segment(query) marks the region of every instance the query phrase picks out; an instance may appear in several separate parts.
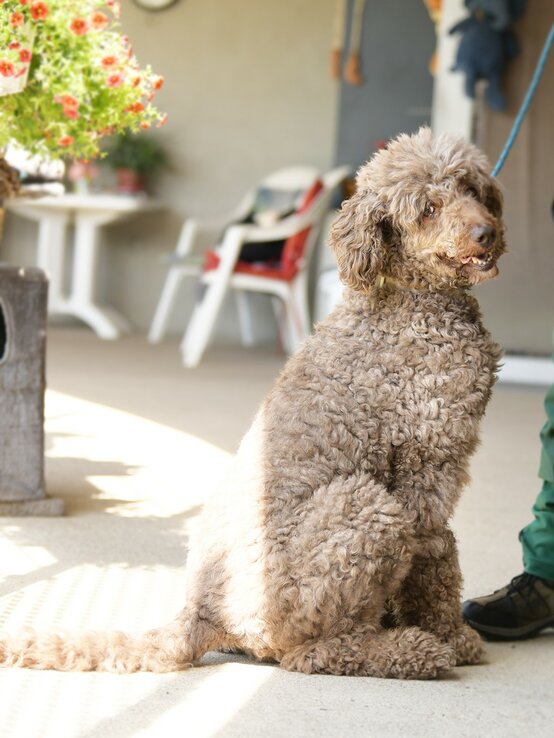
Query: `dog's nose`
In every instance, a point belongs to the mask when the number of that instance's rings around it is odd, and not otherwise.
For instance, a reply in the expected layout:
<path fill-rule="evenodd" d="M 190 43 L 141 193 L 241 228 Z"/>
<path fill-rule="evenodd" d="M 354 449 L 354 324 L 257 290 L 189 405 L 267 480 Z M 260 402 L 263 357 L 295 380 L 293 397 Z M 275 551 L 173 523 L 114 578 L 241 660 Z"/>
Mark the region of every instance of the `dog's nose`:
<path fill-rule="evenodd" d="M 473 226 L 471 230 L 470 235 L 473 241 L 483 247 L 488 247 L 492 245 L 496 236 L 496 231 L 493 225 L 478 224 Z"/>

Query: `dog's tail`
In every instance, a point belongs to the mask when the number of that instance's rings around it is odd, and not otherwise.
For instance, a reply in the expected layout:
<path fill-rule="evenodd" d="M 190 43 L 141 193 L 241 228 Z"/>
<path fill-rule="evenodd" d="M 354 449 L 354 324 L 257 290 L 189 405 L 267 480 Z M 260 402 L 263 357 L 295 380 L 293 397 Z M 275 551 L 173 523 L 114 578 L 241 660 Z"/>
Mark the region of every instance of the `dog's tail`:
<path fill-rule="evenodd" d="M 214 628 L 197 618 L 180 618 L 160 629 L 148 631 L 142 635 L 134 636 L 121 632 L 88 632 L 76 634 L 43 634 L 29 629 L 12 636 L 0 635 L 0 666 L 6 667 L 10 666 L 37 669 L 49 669 L 61 671 L 105 671 L 123 673 L 142 671 L 161 672 L 178 671 L 189 667 L 206 652 L 217 645 Z"/>

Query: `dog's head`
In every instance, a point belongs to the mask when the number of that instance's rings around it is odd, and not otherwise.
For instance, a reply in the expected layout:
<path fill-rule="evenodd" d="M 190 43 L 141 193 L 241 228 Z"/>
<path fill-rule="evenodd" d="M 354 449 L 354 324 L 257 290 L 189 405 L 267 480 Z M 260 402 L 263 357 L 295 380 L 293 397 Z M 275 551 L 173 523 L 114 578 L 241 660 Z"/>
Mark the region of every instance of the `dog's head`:
<path fill-rule="evenodd" d="M 381 275 L 405 286 L 440 289 L 470 286 L 498 275 L 497 259 L 505 249 L 501 193 L 485 156 L 474 146 L 455 136 L 441 135 L 435 138 L 427 127 L 412 136 L 401 135 L 359 170 L 355 195 L 344 203 L 331 231 L 331 244 L 335 252 L 342 282 L 354 289 L 366 292 Z"/>

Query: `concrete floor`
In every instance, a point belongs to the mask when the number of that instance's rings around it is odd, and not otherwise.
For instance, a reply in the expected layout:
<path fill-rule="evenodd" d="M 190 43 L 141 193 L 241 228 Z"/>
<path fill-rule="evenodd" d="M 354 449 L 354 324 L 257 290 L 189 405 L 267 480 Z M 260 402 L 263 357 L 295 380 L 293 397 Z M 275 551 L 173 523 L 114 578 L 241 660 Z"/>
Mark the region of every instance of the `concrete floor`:
<path fill-rule="evenodd" d="M 271 349 L 211 349 L 199 370 L 182 369 L 175 341 L 152 348 L 139 336 L 112 343 L 99 341 L 89 331 L 57 328 L 49 335 L 47 414 L 47 478 L 49 494 L 65 498 L 68 515 L 57 519 L 0 519 L 0 628 L 15 630 L 26 624 L 42 628 L 117 628 L 137 631 L 165 623 L 179 610 L 184 599 L 183 571 L 189 523 L 196 517 L 207 489 L 224 473 L 227 462 L 284 360 Z M 67 674 L 13 670 L 0 671 L 0 735 L 9 738 L 79 738 L 149 736 L 200 738 L 363 737 L 545 737 L 553 734 L 554 632 L 525 643 L 488 645 L 488 664 L 458 669 L 449 677 L 438 682 L 406 682 L 289 674 L 274 666 L 255 664 L 245 658 L 211 654 L 202 667 L 176 674 L 156 675 Z M 539 483 L 536 477 L 544 389 L 498 386 L 484 422 L 483 443 L 473 462 L 473 482 L 462 499 L 455 521 L 468 596 L 499 587 L 521 570 L 517 532 L 527 521 Z"/>

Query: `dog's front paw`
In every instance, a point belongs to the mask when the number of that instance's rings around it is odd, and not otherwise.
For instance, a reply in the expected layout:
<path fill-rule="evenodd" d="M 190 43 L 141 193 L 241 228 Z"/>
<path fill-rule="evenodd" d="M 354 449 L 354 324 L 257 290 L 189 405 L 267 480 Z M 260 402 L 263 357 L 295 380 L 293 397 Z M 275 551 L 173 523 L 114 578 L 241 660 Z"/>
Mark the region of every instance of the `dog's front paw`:
<path fill-rule="evenodd" d="M 464 624 L 449 641 L 455 650 L 457 666 L 466 665 L 472 665 L 481 663 L 485 652 L 482 641 L 478 633 L 469 626 Z"/>
<path fill-rule="evenodd" d="M 400 628 L 395 631 L 389 631 L 395 642 L 395 647 L 389 657 L 391 665 L 389 676 L 405 679 L 434 679 L 442 676 L 449 672 L 456 664 L 456 656 L 453 646 L 450 642 L 445 643 L 432 633 L 424 631 L 417 627 Z"/>
<path fill-rule="evenodd" d="M 284 654 L 280 661 L 281 667 L 289 671 L 295 671 L 306 674 L 310 674 L 315 671 L 314 664 L 314 657 L 313 648 L 301 645 L 294 648 L 290 651 Z"/>

